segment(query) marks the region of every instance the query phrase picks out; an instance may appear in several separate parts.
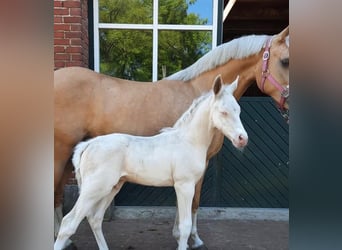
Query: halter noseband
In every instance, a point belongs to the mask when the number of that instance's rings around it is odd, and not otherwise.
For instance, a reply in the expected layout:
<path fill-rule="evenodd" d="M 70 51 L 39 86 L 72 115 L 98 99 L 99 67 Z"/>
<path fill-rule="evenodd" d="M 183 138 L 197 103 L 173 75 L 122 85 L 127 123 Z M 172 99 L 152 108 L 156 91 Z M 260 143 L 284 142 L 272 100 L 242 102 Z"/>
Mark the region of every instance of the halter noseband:
<path fill-rule="evenodd" d="M 283 116 L 288 119 L 288 111 L 285 111 L 284 105 L 287 100 L 289 96 L 289 84 L 285 87 L 282 86 L 270 73 L 268 67 L 268 61 L 270 57 L 270 49 L 272 40 L 271 36 L 267 41 L 265 46 L 265 50 L 263 54 L 262 76 L 261 81 L 261 91 L 264 92 L 264 87 L 266 79 L 268 79 L 270 83 L 276 87 L 281 93 L 281 99 L 279 105 L 280 110 Z"/>

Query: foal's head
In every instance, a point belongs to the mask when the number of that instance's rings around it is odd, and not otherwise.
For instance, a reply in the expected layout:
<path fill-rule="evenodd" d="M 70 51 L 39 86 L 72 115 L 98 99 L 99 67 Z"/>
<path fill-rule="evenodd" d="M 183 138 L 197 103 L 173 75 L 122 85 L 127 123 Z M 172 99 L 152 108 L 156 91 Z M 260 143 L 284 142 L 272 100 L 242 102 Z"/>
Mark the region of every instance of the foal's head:
<path fill-rule="evenodd" d="M 223 84 L 220 74 L 215 80 L 212 88 L 214 93 L 214 97 L 212 109 L 211 114 L 213 125 L 223 133 L 227 138 L 231 140 L 233 145 L 238 148 L 241 148 L 247 145 L 248 139 L 247 133 L 244 128 L 240 119 L 240 107 L 235 98 L 233 94 L 237 87 L 238 83 L 238 76 L 233 83 L 229 84 Z"/>

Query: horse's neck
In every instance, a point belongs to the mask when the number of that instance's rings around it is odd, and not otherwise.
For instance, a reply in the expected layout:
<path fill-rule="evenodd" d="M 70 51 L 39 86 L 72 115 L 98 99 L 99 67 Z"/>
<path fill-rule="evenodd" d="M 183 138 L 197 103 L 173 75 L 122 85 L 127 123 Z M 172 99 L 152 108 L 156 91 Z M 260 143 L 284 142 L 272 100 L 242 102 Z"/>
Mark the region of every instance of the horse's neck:
<path fill-rule="evenodd" d="M 256 80 L 257 70 L 261 60 L 261 51 L 260 53 L 253 55 L 243 59 L 231 59 L 226 63 L 214 69 L 207 72 L 203 73 L 197 77 L 191 80 L 191 85 L 201 93 L 209 91 L 212 87 L 213 82 L 217 75 L 221 74 L 224 82 L 233 82 L 239 74 L 239 83 L 237 88 L 234 94 L 235 98 L 239 99 L 252 83 Z"/>
<path fill-rule="evenodd" d="M 184 128 L 185 133 L 185 137 L 192 142 L 199 145 L 206 147 L 206 150 L 210 146 L 212 139 L 214 135 L 214 129 L 212 126 L 210 115 L 210 108 L 211 96 L 208 96 L 204 101 L 198 105 L 200 105 L 195 112 L 195 113 L 191 119 L 188 123 Z"/>

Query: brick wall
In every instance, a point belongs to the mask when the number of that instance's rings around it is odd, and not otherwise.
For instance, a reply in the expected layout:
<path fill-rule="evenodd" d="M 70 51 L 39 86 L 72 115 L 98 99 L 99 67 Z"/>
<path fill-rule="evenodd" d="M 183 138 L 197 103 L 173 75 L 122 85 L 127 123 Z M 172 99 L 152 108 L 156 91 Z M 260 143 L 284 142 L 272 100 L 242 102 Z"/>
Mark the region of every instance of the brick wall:
<path fill-rule="evenodd" d="M 89 46 L 88 31 L 88 9 L 87 0 L 54 0 L 54 65 L 55 69 L 72 66 L 88 67 L 89 63 L 89 59 L 88 50 Z"/>

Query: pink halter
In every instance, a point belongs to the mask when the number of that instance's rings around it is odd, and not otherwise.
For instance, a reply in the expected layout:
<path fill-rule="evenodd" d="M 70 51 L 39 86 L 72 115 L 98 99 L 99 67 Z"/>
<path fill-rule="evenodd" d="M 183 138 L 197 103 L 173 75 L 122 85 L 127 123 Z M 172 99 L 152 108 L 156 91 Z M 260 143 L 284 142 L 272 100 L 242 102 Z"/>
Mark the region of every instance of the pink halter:
<path fill-rule="evenodd" d="M 268 67 L 268 62 L 270 55 L 270 49 L 272 40 L 271 36 L 267 41 L 266 43 L 265 50 L 263 54 L 262 76 L 261 81 L 261 91 L 264 92 L 264 87 L 266 79 L 268 79 L 270 83 L 274 85 L 281 93 L 281 99 L 279 105 L 281 111 L 284 111 L 284 105 L 289 96 L 289 84 L 285 87 L 282 86 L 270 73 Z"/>

